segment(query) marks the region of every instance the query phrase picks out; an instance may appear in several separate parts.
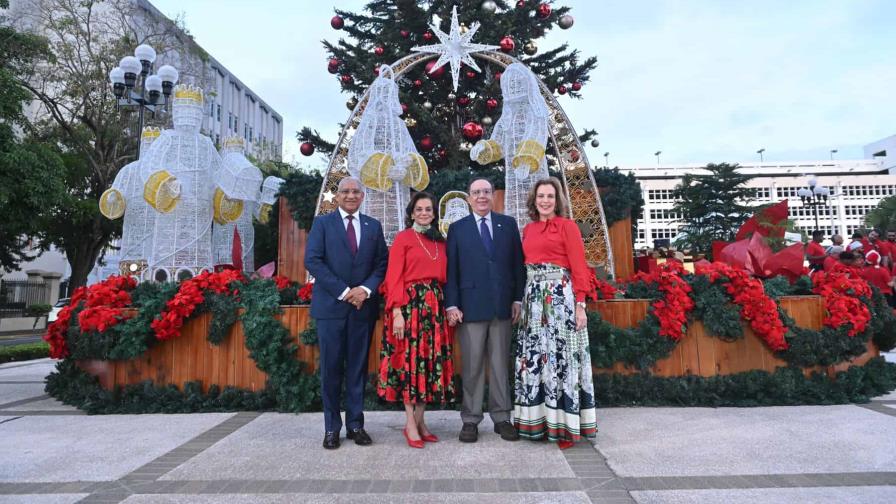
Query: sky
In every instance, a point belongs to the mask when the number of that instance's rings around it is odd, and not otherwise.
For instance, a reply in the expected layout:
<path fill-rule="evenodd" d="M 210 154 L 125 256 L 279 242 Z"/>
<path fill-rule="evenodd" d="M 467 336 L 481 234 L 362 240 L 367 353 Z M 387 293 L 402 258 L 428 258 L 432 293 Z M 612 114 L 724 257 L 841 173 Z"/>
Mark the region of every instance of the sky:
<path fill-rule="evenodd" d="M 836 149 L 835 159 L 862 159 L 864 145 L 896 133 L 896 100 L 892 99 L 896 80 L 896 30 L 892 30 L 896 2 L 889 0 L 791 0 L 786 2 L 759 0 L 560 0 L 554 4 L 570 6 L 576 23 L 570 30 L 553 29 L 539 45 L 541 50 L 567 42 L 587 56 L 595 55 L 599 60 L 580 101 L 564 95 L 558 99 L 578 131 L 591 127 L 599 132 L 600 147 L 585 146 L 592 164 L 602 164 L 605 151 L 611 164 L 627 167 L 657 165 L 656 150 L 663 165 L 717 162 L 758 162 L 757 149 L 764 148 L 765 161 L 825 160 Z M 333 142 L 339 136 L 338 125 L 349 113 L 335 77 L 326 71 L 327 57 L 320 40 L 336 41 L 343 33 L 329 27 L 334 7 L 359 12 L 364 1 L 200 0 L 150 0 L 168 17 L 181 16 L 198 43 L 284 117 L 284 160 L 309 168 L 325 168 L 327 159 L 318 154 L 306 158 L 299 153 L 295 132 L 305 125 L 317 130 Z M 499 41 L 473 39 L 476 43 L 495 44 Z"/>

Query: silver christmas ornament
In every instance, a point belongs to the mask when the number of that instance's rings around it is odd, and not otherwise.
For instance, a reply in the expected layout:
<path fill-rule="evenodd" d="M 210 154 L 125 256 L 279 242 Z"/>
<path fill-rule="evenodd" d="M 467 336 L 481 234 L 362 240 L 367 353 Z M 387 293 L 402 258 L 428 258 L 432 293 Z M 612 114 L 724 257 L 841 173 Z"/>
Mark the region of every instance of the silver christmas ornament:
<path fill-rule="evenodd" d="M 591 146 L 595 148 L 599 147 L 600 143 L 597 139 L 593 139 L 590 143 Z"/>
<path fill-rule="evenodd" d="M 537 44 L 533 41 L 530 40 L 530 41 L 525 44 L 523 49 L 526 54 L 531 56 L 536 54 L 538 50 Z"/>
<path fill-rule="evenodd" d="M 484 116 L 481 121 L 481 123 L 485 126 L 489 126 L 493 124 L 493 119 L 489 116 Z"/>
<path fill-rule="evenodd" d="M 431 111 L 433 108 L 433 104 L 429 101 L 425 101 L 423 104 L 424 109 Z"/>
<path fill-rule="evenodd" d="M 558 24 L 563 30 L 571 28 L 574 24 L 574 17 L 569 14 L 565 14 L 560 17 L 558 21 Z"/>
<path fill-rule="evenodd" d="M 485 14 L 494 14 L 497 9 L 497 5 L 494 1 L 490 0 L 485 0 L 481 5 L 481 11 Z"/>

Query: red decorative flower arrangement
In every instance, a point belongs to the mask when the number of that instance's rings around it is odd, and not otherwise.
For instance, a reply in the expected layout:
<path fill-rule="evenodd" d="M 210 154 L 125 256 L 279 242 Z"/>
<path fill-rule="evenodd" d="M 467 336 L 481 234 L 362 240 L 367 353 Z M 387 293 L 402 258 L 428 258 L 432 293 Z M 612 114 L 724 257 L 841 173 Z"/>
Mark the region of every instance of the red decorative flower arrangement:
<path fill-rule="evenodd" d="M 732 298 L 733 302 L 741 307 L 741 318 L 749 323 L 754 332 L 765 341 L 769 348 L 775 351 L 785 350 L 789 347 L 785 339 L 787 329 L 780 317 L 775 301 L 765 293 L 762 282 L 758 279 L 751 276 L 746 270 L 719 262 L 715 262 L 699 267 L 698 274 L 708 275 L 710 282 L 715 283 L 719 280 L 729 280 L 724 286 L 727 292 Z"/>
<path fill-rule="evenodd" d="M 652 302 L 653 312 L 660 324 L 659 334 L 679 342 L 687 330 L 687 316 L 693 309 L 695 305 L 690 296 L 692 290 L 683 277 L 685 271 L 682 264 L 676 261 L 671 261 L 661 265 L 656 270 L 649 273 L 640 272 L 634 276 L 632 281 L 640 281 L 657 284 L 658 288 L 665 296 Z"/>
<path fill-rule="evenodd" d="M 837 328 L 847 324 L 851 325 L 847 335 L 854 336 L 864 331 L 871 317 L 869 310 L 859 297 L 871 298 L 872 294 L 870 287 L 864 279 L 850 277 L 846 271 L 838 270 L 834 270 L 827 272 L 819 271 L 812 275 L 813 287 L 813 292 L 823 297 L 825 304 L 826 316 L 823 322 L 827 327 Z"/>
<path fill-rule="evenodd" d="M 216 273 L 204 272 L 197 276 L 182 282 L 178 291 L 167 303 L 159 317 L 152 321 L 151 326 L 158 340 L 166 340 L 179 336 L 184 323 L 205 300 L 204 292 L 209 291 L 220 293 L 236 294 L 236 291 L 229 292 L 229 283 L 236 281 L 243 281 L 244 277 L 241 271 L 233 270 L 224 270 Z"/>
<path fill-rule="evenodd" d="M 609 282 L 599 279 L 593 271 L 591 273 L 591 283 L 589 292 L 586 298 L 590 300 L 599 300 L 614 299 L 619 290 Z"/>

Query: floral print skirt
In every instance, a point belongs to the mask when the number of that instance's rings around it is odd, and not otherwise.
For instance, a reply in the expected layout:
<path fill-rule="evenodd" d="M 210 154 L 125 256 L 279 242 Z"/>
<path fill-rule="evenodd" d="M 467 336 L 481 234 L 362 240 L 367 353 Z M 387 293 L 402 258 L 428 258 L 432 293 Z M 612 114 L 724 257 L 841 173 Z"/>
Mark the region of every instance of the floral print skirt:
<path fill-rule="evenodd" d="M 415 404 L 436 403 L 449 403 L 455 401 L 454 371 L 452 357 L 453 328 L 447 325 L 442 288 L 435 279 L 427 282 L 415 283 L 407 287 L 409 302 L 401 308 L 405 324 L 404 338 L 397 339 L 392 331 L 392 310 L 386 310 L 377 391 L 379 396 L 387 401 L 394 402 L 398 401 Z"/>
<path fill-rule="evenodd" d="M 515 355 L 515 424 L 521 436 L 534 439 L 578 441 L 583 437 L 594 438 L 597 431 L 595 402 L 591 363 L 589 354 L 587 328 L 577 332 L 575 320 L 575 302 L 570 274 L 567 269 L 551 264 L 528 264 L 522 318 L 518 329 Z"/>

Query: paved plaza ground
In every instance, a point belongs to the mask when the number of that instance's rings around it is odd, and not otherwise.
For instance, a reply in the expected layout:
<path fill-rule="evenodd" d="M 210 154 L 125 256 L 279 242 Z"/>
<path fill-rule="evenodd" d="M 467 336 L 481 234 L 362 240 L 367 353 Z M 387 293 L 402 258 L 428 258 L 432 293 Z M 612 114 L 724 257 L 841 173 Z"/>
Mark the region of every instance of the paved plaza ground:
<path fill-rule="evenodd" d="M 598 410 L 599 433 L 594 446 L 584 442 L 565 452 L 548 443 L 521 441 L 509 444 L 493 433 L 488 418 L 482 423 L 480 442 L 470 445 L 456 441 L 460 423 L 457 412 L 433 412 L 428 415 L 430 428 L 444 440 L 418 451 L 405 446 L 402 434 L 403 415 L 395 412 L 368 412 L 366 426 L 375 444 L 362 448 L 344 440 L 339 451 L 322 450 L 322 414 L 232 413 L 177 415 L 87 416 L 44 395 L 43 378 L 53 369 L 53 361 L 43 360 L 0 365 L 0 503 L 67 504 L 77 502 L 172 503 L 475 503 L 791 503 L 795 502 L 896 503 L 896 392 L 864 405 L 744 408 L 607 408 Z"/>

